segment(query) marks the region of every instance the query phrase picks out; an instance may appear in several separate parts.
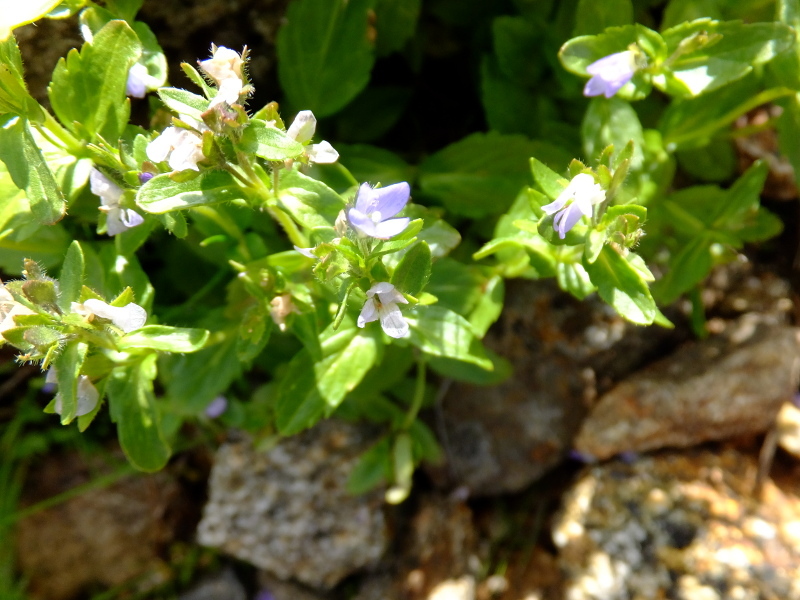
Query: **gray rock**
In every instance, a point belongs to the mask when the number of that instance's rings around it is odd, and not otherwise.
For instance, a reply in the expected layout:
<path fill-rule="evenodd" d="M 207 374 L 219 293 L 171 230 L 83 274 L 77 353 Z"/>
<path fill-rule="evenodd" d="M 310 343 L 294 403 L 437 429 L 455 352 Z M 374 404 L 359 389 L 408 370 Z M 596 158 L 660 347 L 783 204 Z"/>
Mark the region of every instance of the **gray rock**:
<path fill-rule="evenodd" d="M 678 600 L 779 598 L 783 600 L 800 599 L 800 500 L 794 480 L 783 489 L 770 479 L 765 482 L 760 502 L 751 496 L 758 458 L 730 449 L 717 453 L 705 450 L 647 456 L 632 464 L 616 461 L 587 469 L 565 496 L 553 530 L 553 539 L 559 550 L 559 563 L 567 579 L 564 596 L 566 600 L 616 600 L 670 598 Z"/>
<path fill-rule="evenodd" d="M 247 595 L 243 585 L 237 578 L 231 569 L 225 569 L 220 572 L 204 579 L 194 586 L 188 591 L 179 596 L 177 600 L 247 600 Z"/>
<path fill-rule="evenodd" d="M 597 393 L 651 358 L 665 338 L 675 334 L 658 327 L 638 328 L 627 323 L 607 306 L 593 298 L 580 302 L 558 290 L 552 282 L 511 281 L 508 285 L 504 313 L 486 337 L 486 344 L 511 362 L 515 374 L 498 386 L 453 385 L 443 401 L 439 433 L 447 457 L 446 474 L 434 472 L 435 479 L 467 487 L 472 495 L 490 495 L 519 491 L 543 475 L 561 461 Z"/>
<path fill-rule="evenodd" d="M 347 493 L 345 486 L 353 466 L 374 439 L 371 431 L 341 422 L 328 420 L 301 434 L 283 440 L 267 452 L 257 452 L 249 441 L 224 444 L 217 452 L 209 483 L 209 499 L 197 532 L 198 543 L 217 548 L 268 571 L 282 579 L 293 578 L 312 587 L 328 589 L 352 572 L 375 563 L 382 555 L 387 543 L 381 493 L 354 497 Z"/>
<path fill-rule="evenodd" d="M 740 435 L 761 433 L 770 427 L 783 402 L 793 394 L 797 358 L 800 350 L 800 330 L 776 322 L 769 318 L 749 313 L 730 323 L 720 335 L 682 347 L 675 353 L 626 379 L 603 396 L 590 412 L 575 441 L 575 449 L 582 454 L 604 459 L 623 452 L 639 452 L 665 447 L 687 447 L 711 440 L 718 440 Z"/>

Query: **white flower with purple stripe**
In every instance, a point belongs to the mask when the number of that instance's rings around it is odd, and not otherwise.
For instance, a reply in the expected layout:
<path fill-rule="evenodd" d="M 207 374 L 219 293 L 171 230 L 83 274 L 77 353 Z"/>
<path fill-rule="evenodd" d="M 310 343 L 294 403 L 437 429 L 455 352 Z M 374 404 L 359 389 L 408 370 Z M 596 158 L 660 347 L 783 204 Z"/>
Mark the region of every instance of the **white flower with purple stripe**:
<path fill-rule="evenodd" d="M 542 207 L 543 211 L 548 215 L 555 214 L 553 225 L 560 238 L 564 239 L 566 234 L 583 216 L 591 217 L 595 206 L 605 200 L 605 192 L 600 185 L 596 183 L 593 177 L 586 173 L 580 173 L 573 178 L 555 201 Z"/>
<path fill-rule="evenodd" d="M 630 49 L 622 52 L 611 54 L 596 61 L 587 66 L 586 70 L 592 77 L 586 84 L 583 91 L 584 96 L 590 97 L 603 95 L 607 98 L 611 98 L 626 84 L 631 80 L 637 69 L 636 55 Z"/>
<path fill-rule="evenodd" d="M 408 334 L 409 326 L 396 303 L 409 303 L 405 298 L 391 283 L 381 282 L 372 286 L 366 293 L 367 299 L 357 320 L 358 327 L 363 328 L 369 322 L 380 320 L 381 326 L 384 332 L 392 338 L 403 338 Z"/>
<path fill-rule="evenodd" d="M 132 209 L 124 208 L 119 204 L 124 190 L 94 167 L 90 173 L 90 186 L 91 192 L 99 197 L 101 202 L 100 210 L 106 214 L 107 235 L 113 236 L 123 232 L 144 222 L 144 218 Z"/>
<path fill-rule="evenodd" d="M 354 208 L 348 210 L 348 219 L 352 226 L 361 234 L 379 239 L 388 239 L 404 231 L 410 222 L 409 218 L 392 218 L 403 209 L 409 200 L 410 192 L 410 187 L 408 183 L 403 182 L 374 190 L 368 183 L 363 183 L 358 191 Z"/>

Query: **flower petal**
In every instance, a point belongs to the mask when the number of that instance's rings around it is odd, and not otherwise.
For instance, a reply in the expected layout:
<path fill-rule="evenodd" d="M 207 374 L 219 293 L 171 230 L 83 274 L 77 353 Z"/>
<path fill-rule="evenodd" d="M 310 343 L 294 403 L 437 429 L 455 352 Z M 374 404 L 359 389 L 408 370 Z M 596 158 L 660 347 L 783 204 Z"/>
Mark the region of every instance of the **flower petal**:
<path fill-rule="evenodd" d="M 115 307 L 96 299 L 88 299 L 83 304 L 83 306 L 97 316 L 111 320 L 113 324 L 127 333 L 140 328 L 144 325 L 147 319 L 147 313 L 142 307 L 134 303 L 130 303 L 122 307 Z"/>
<path fill-rule="evenodd" d="M 387 239 L 399 234 L 400 233 L 405 230 L 410 222 L 409 218 L 403 217 L 405 218 L 392 219 L 381 222 L 375 225 L 375 232 L 372 236 L 378 239 Z"/>
<path fill-rule="evenodd" d="M 566 196 L 562 193 L 556 200 L 546 205 L 542 206 L 542 209 L 544 213 L 549 215 L 557 212 L 562 209 L 568 200 L 568 196 Z"/>
<path fill-rule="evenodd" d="M 356 208 L 351 208 L 348 212 L 348 219 L 353 227 L 359 232 L 368 236 L 377 237 L 377 232 L 376 225 L 371 218 Z"/>
<path fill-rule="evenodd" d="M 377 203 L 376 210 L 380 212 L 382 220 L 392 217 L 402 210 L 408 202 L 410 195 L 410 185 L 406 182 L 402 182 L 373 190 L 376 197 Z"/>
<path fill-rule="evenodd" d="M 90 173 L 90 189 L 92 193 L 100 197 L 101 205 L 110 207 L 117 206 L 120 198 L 123 192 L 122 188 L 107 177 L 97 169 L 93 168 Z"/>
<path fill-rule="evenodd" d="M 375 302 L 372 298 L 368 298 L 365 303 L 357 320 L 358 327 L 363 328 L 366 323 L 377 320 L 379 317 Z"/>
<path fill-rule="evenodd" d="M 301 143 L 311 140 L 315 132 L 316 126 L 316 119 L 311 110 L 305 110 L 298 113 L 286 133 L 291 138 Z"/>
<path fill-rule="evenodd" d="M 380 317 L 381 327 L 386 334 L 393 338 L 403 338 L 408 334 L 409 330 L 408 324 L 397 305 L 393 303 L 388 303 L 381 306 L 378 310 Z"/>
<path fill-rule="evenodd" d="M 339 156 L 338 152 L 326 141 L 319 142 L 321 143 L 311 145 L 307 150 L 307 155 L 310 162 L 321 164 L 330 164 L 334 163 L 338 160 Z"/>
<path fill-rule="evenodd" d="M 129 96 L 139 98 L 144 98 L 146 94 L 147 88 L 146 84 L 149 77 L 146 66 L 137 62 L 129 69 L 126 85 L 126 95 Z"/>
<path fill-rule="evenodd" d="M 362 183 L 357 193 L 356 197 L 355 208 L 363 214 L 368 214 L 375 211 L 377 207 L 377 195 L 369 183 Z"/>

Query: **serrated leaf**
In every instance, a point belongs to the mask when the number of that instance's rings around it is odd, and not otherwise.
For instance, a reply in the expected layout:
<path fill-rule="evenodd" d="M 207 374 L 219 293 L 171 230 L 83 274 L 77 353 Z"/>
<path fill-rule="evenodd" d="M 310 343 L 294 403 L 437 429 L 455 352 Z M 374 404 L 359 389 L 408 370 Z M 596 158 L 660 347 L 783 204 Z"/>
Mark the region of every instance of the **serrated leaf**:
<path fill-rule="evenodd" d="M 593 284 L 597 286 L 600 297 L 613 307 L 620 315 L 628 320 L 641 325 L 651 324 L 656 317 L 657 309 L 646 282 L 635 268 L 613 248 L 606 245 L 595 262 L 590 264 L 585 261 L 583 265 Z"/>
<path fill-rule="evenodd" d="M 157 93 L 166 106 L 179 115 L 184 114 L 202 122 L 202 113 L 208 110 L 209 100 L 203 97 L 185 90 L 176 88 L 160 88 Z"/>
<path fill-rule="evenodd" d="M 271 161 L 282 161 L 299 157 L 305 152 L 304 146 L 276 127 L 272 127 L 261 121 L 251 120 L 243 132 L 240 140 L 236 143 L 236 147 L 245 153 L 252 154 Z"/>
<path fill-rule="evenodd" d="M 78 135 L 87 135 L 90 140 L 95 140 L 97 135 L 112 143 L 116 143 L 128 122 L 130 111 L 130 103 L 126 96 L 126 87 L 129 68 L 141 56 L 142 47 L 137 35 L 125 21 L 116 20 L 108 23 L 95 35 L 93 41 L 85 43 L 80 51 L 74 49 L 57 64 L 48 92 L 52 107 L 61 122 L 69 129 Z"/>
<path fill-rule="evenodd" d="M 339 213 L 345 206 L 345 202 L 336 192 L 320 181 L 304 175 L 296 171 L 289 171 L 281 175 L 280 184 L 280 203 L 293 218 L 304 227 L 311 228 L 323 226 L 333 226 Z"/>
<path fill-rule="evenodd" d="M 140 470 L 148 472 L 157 471 L 164 467 L 169 459 L 171 451 L 162 431 L 160 419 L 153 390 L 153 380 L 156 375 L 156 354 L 151 354 L 136 364 L 116 367 L 111 372 L 106 388 L 112 420 L 116 423 L 120 444 L 126 456 L 133 466 Z"/>
<path fill-rule="evenodd" d="M 57 6 L 61 0 L 27 0 L 24 2 L 4 2 L 0 14 L 0 41 L 4 41 L 11 35 L 11 31 L 16 28 L 26 24 L 31 23 L 43 17 Z"/>
<path fill-rule="evenodd" d="M 87 344 L 80 342 L 72 342 L 67 344 L 52 362 L 56 370 L 58 391 L 62 401 L 61 420 L 62 425 L 68 424 L 75 418 L 78 405 L 78 378 L 88 350 Z"/>
<path fill-rule="evenodd" d="M 59 283 L 60 295 L 58 300 L 60 306 L 64 312 L 68 310 L 72 302 L 78 302 L 83 283 L 84 269 L 84 256 L 80 244 L 77 240 L 72 243 L 67 251 L 61 271 L 59 279 Z"/>
<path fill-rule="evenodd" d="M 32 134 L 29 124 L 25 119 L 12 115 L 0 115 L 0 159 L 4 162 L 15 185 L 20 189 L 26 191 L 32 215 L 43 225 L 51 225 L 63 218 L 66 210 L 66 202 L 55 178 Z"/>

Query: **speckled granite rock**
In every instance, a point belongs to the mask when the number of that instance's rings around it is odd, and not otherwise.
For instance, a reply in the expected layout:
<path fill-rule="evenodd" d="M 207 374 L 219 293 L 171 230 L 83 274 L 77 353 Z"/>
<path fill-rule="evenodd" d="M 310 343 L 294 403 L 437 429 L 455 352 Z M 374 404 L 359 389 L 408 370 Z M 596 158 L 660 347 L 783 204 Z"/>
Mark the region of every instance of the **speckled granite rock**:
<path fill-rule="evenodd" d="M 665 447 L 688 447 L 707 441 L 763 432 L 771 425 L 782 403 L 793 395 L 800 344 L 800 330 L 759 315 L 748 314 L 729 324 L 720 335 L 684 346 L 672 355 L 631 376 L 600 398 L 585 421 L 575 441 L 575 449 L 582 454 L 604 460 L 621 452 L 650 450 Z"/>
<path fill-rule="evenodd" d="M 627 323 L 595 298 L 580 302 L 558 290 L 553 282 L 508 281 L 505 312 L 486 337 L 487 345 L 511 361 L 515 374 L 501 385 L 489 387 L 455 384 L 444 399 L 439 435 L 447 457 L 447 476 L 439 473 L 436 479 L 467 487 L 472 495 L 489 495 L 519 491 L 537 479 L 561 461 L 596 393 L 658 354 L 663 344 L 676 333 L 657 327 L 638 328 Z"/>
<path fill-rule="evenodd" d="M 375 563 L 382 555 L 387 542 L 381 494 L 353 497 L 344 490 L 347 479 L 358 458 L 374 439 L 371 431 L 338 421 L 328 420 L 303 433 L 284 440 L 267 452 L 256 452 L 249 441 L 224 444 L 218 449 L 209 483 L 209 499 L 196 535 L 200 544 L 214 547 L 269 571 L 282 579 L 292 578 L 311 586 L 329 588 L 354 571 Z"/>
<path fill-rule="evenodd" d="M 588 468 L 563 498 L 562 509 L 553 527 L 553 539 L 560 552 L 560 565 L 567 577 L 565 600 L 618 600 L 667 598 L 677 600 L 756 600 L 768 598 L 791 600 L 800 599 L 800 502 L 795 479 L 782 488 L 767 479 L 759 502 L 751 496 L 757 468 L 757 458 L 728 448 L 718 453 L 702 450 L 662 453 L 627 464 L 617 461 Z"/>

